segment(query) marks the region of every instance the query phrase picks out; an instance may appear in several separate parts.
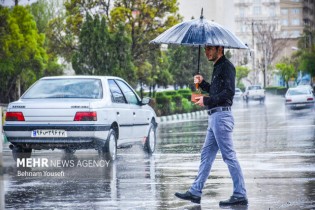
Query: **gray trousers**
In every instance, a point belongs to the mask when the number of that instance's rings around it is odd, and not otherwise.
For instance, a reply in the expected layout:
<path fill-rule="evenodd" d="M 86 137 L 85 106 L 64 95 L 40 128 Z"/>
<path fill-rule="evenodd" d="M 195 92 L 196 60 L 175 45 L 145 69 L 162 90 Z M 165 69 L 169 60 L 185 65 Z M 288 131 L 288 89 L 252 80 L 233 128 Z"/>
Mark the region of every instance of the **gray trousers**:
<path fill-rule="evenodd" d="M 204 185 L 209 176 L 212 165 L 216 157 L 217 152 L 220 149 L 224 162 L 227 164 L 229 171 L 233 181 L 233 195 L 237 197 L 246 197 L 246 192 L 243 174 L 235 153 L 232 138 L 232 133 L 234 126 L 234 119 L 232 113 L 229 111 L 224 111 L 220 112 L 216 112 L 209 116 L 208 123 L 207 133 L 204 144 L 202 148 L 201 155 L 201 160 L 197 177 L 189 190 L 193 194 L 197 196 L 201 196 Z"/>

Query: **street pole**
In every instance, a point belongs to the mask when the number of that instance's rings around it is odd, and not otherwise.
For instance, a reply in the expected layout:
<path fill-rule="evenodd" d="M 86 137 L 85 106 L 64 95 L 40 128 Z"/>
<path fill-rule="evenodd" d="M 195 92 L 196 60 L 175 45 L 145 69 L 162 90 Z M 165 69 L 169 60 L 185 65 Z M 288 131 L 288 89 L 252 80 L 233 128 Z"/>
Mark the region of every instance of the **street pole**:
<path fill-rule="evenodd" d="M 252 21 L 252 27 L 251 25 L 252 33 L 252 46 L 253 52 L 251 56 L 252 56 L 252 69 L 254 72 L 254 84 L 256 84 L 257 73 L 255 67 L 255 49 L 254 34 L 254 21 Z"/>
<path fill-rule="evenodd" d="M 265 56 L 264 54 L 265 57 L 264 61 L 265 59 L 265 64 L 264 67 L 265 65 L 264 72 L 264 88 L 266 88 L 267 74 L 267 48 L 266 46 L 264 52 Z"/>
<path fill-rule="evenodd" d="M 4 204 L 5 206 L 5 201 L 4 196 L 5 198 L 4 187 L 4 183 L 3 162 L 3 143 L 2 126 L 2 108 L 0 105 L 0 209 L 5 209 Z"/>
<path fill-rule="evenodd" d="M 3 120 L 2 113 L 2 108 L 0 105 L 0 176 L 2 175 L 1 170 L 1 169 L 3 165 L 2 159 L 3 153 L 3 139 L 2 124 L 2 118 Z"/>

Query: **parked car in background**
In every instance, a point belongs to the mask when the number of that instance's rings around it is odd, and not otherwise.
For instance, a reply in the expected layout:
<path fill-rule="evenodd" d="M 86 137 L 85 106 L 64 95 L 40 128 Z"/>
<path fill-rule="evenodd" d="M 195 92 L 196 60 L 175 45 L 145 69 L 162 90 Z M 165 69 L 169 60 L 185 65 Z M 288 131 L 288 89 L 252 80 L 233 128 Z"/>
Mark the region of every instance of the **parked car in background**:
<path fill-rule="evenodd" d="M 265 99 L 265 91 L 262 87 L 261 85 L 251 85 L 247 87 L 243 95 L 243 99 L 247 102 L 249 102 L 249 100 L 258 100 L 262 103 L 264 103 Z"/>
<path fill-rule="evenodd" d="M 235 88 L 235 92 L 234 99 L 238 101 L 242 99 L 243 95 L 243 93 L 241 89 L 239 88 Z"/>
<path fill-rule="evenodd" d="M 314 96 L 312 92 L 309 88 L 300 87 L 297 87 L 293 88 L 289 88 L 286 93 L 285 96 L 285 104 L 287 108 L 295 109 L 306 108 L 313 108 L 314 106 Z"/>
<path fill-rule="evenodd" d="M 58 77 L 46 77 L 39 80 L 24 93 L 19 100 L 9 104 L 7 109 L 4 127 L 4 132 L 8 140 L 11 144 L 10 146 L 14 159 L 21 158 L 27 158 L 31 156 L 32 150 L 49 149 L 63 149 L 68 153 L 72 153 L 76 150 L 81 149 L 94 149 L 99 151 L 100 155 L 112 160 L 116 159 L 117 148 L 129 146 L 137 142 L 142 142 L 145 150 L 149 153 L 153 153 L 155 149 L 156 139 L 157 118 L 153 109 L 148 105 L 149 98 L 140 99 L 136 93 L 127 82 L 122 79 L 117 77 L 101 76 L 60 76 Z"/>

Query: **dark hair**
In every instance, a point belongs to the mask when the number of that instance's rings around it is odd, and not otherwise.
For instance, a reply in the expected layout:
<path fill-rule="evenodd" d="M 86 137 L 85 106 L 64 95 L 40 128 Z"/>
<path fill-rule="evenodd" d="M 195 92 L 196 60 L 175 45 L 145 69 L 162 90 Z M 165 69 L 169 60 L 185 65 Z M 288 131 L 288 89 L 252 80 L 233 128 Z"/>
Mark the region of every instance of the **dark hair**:
<path fill-rule="evenodd" d="M 223 46 L 216 46 L 216 50 L 220 49 L 218 48 L 221 47 L 222 47 L 222 53 L 224 56 L 224 47 Z"/>

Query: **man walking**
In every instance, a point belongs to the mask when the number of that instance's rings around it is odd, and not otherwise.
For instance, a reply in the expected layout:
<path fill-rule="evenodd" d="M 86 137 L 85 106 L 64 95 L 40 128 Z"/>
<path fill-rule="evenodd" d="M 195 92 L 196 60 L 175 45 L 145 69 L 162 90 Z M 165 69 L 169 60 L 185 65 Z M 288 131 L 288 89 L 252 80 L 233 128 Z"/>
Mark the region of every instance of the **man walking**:
<path fill-rule="evenodd" d="M 213 162 L 219 149 L 220 149 L 224 162 L 226 163 L 233 181 L 233 195 L 228 200 L 222 201 L 219 204 L 223 206 L 238 205 L 247 205 L 248 203 L 243 175 L 241 168 L 235 154 L 232 138 L 232 133 L 234 125 L 234 119 L 231 112 L 231 108 L 235 91 L 235 69 L 233 65 L 224 55 L 224 47 L 218 46 L 205 46 L 205 52 L 209 61 L 213 61 L 214 67 L 211 83 L 206 82 L 201 75 L 196 75 L 194 78 L 194 83 L 198 83 L 201 89 L 208 92 L 209 96 L 198 97 L 196 104 L 202 106 L 208 106 L 208 116 L 209 114 L 207 132 L 204 144 L 201 153 L 201 160 L 197 177 L 189 190 L 185 193 L 175 193 L 176 197 L 196 203 L 200 203 L 203 188 L 205 183 L 209 176 Z"/>

